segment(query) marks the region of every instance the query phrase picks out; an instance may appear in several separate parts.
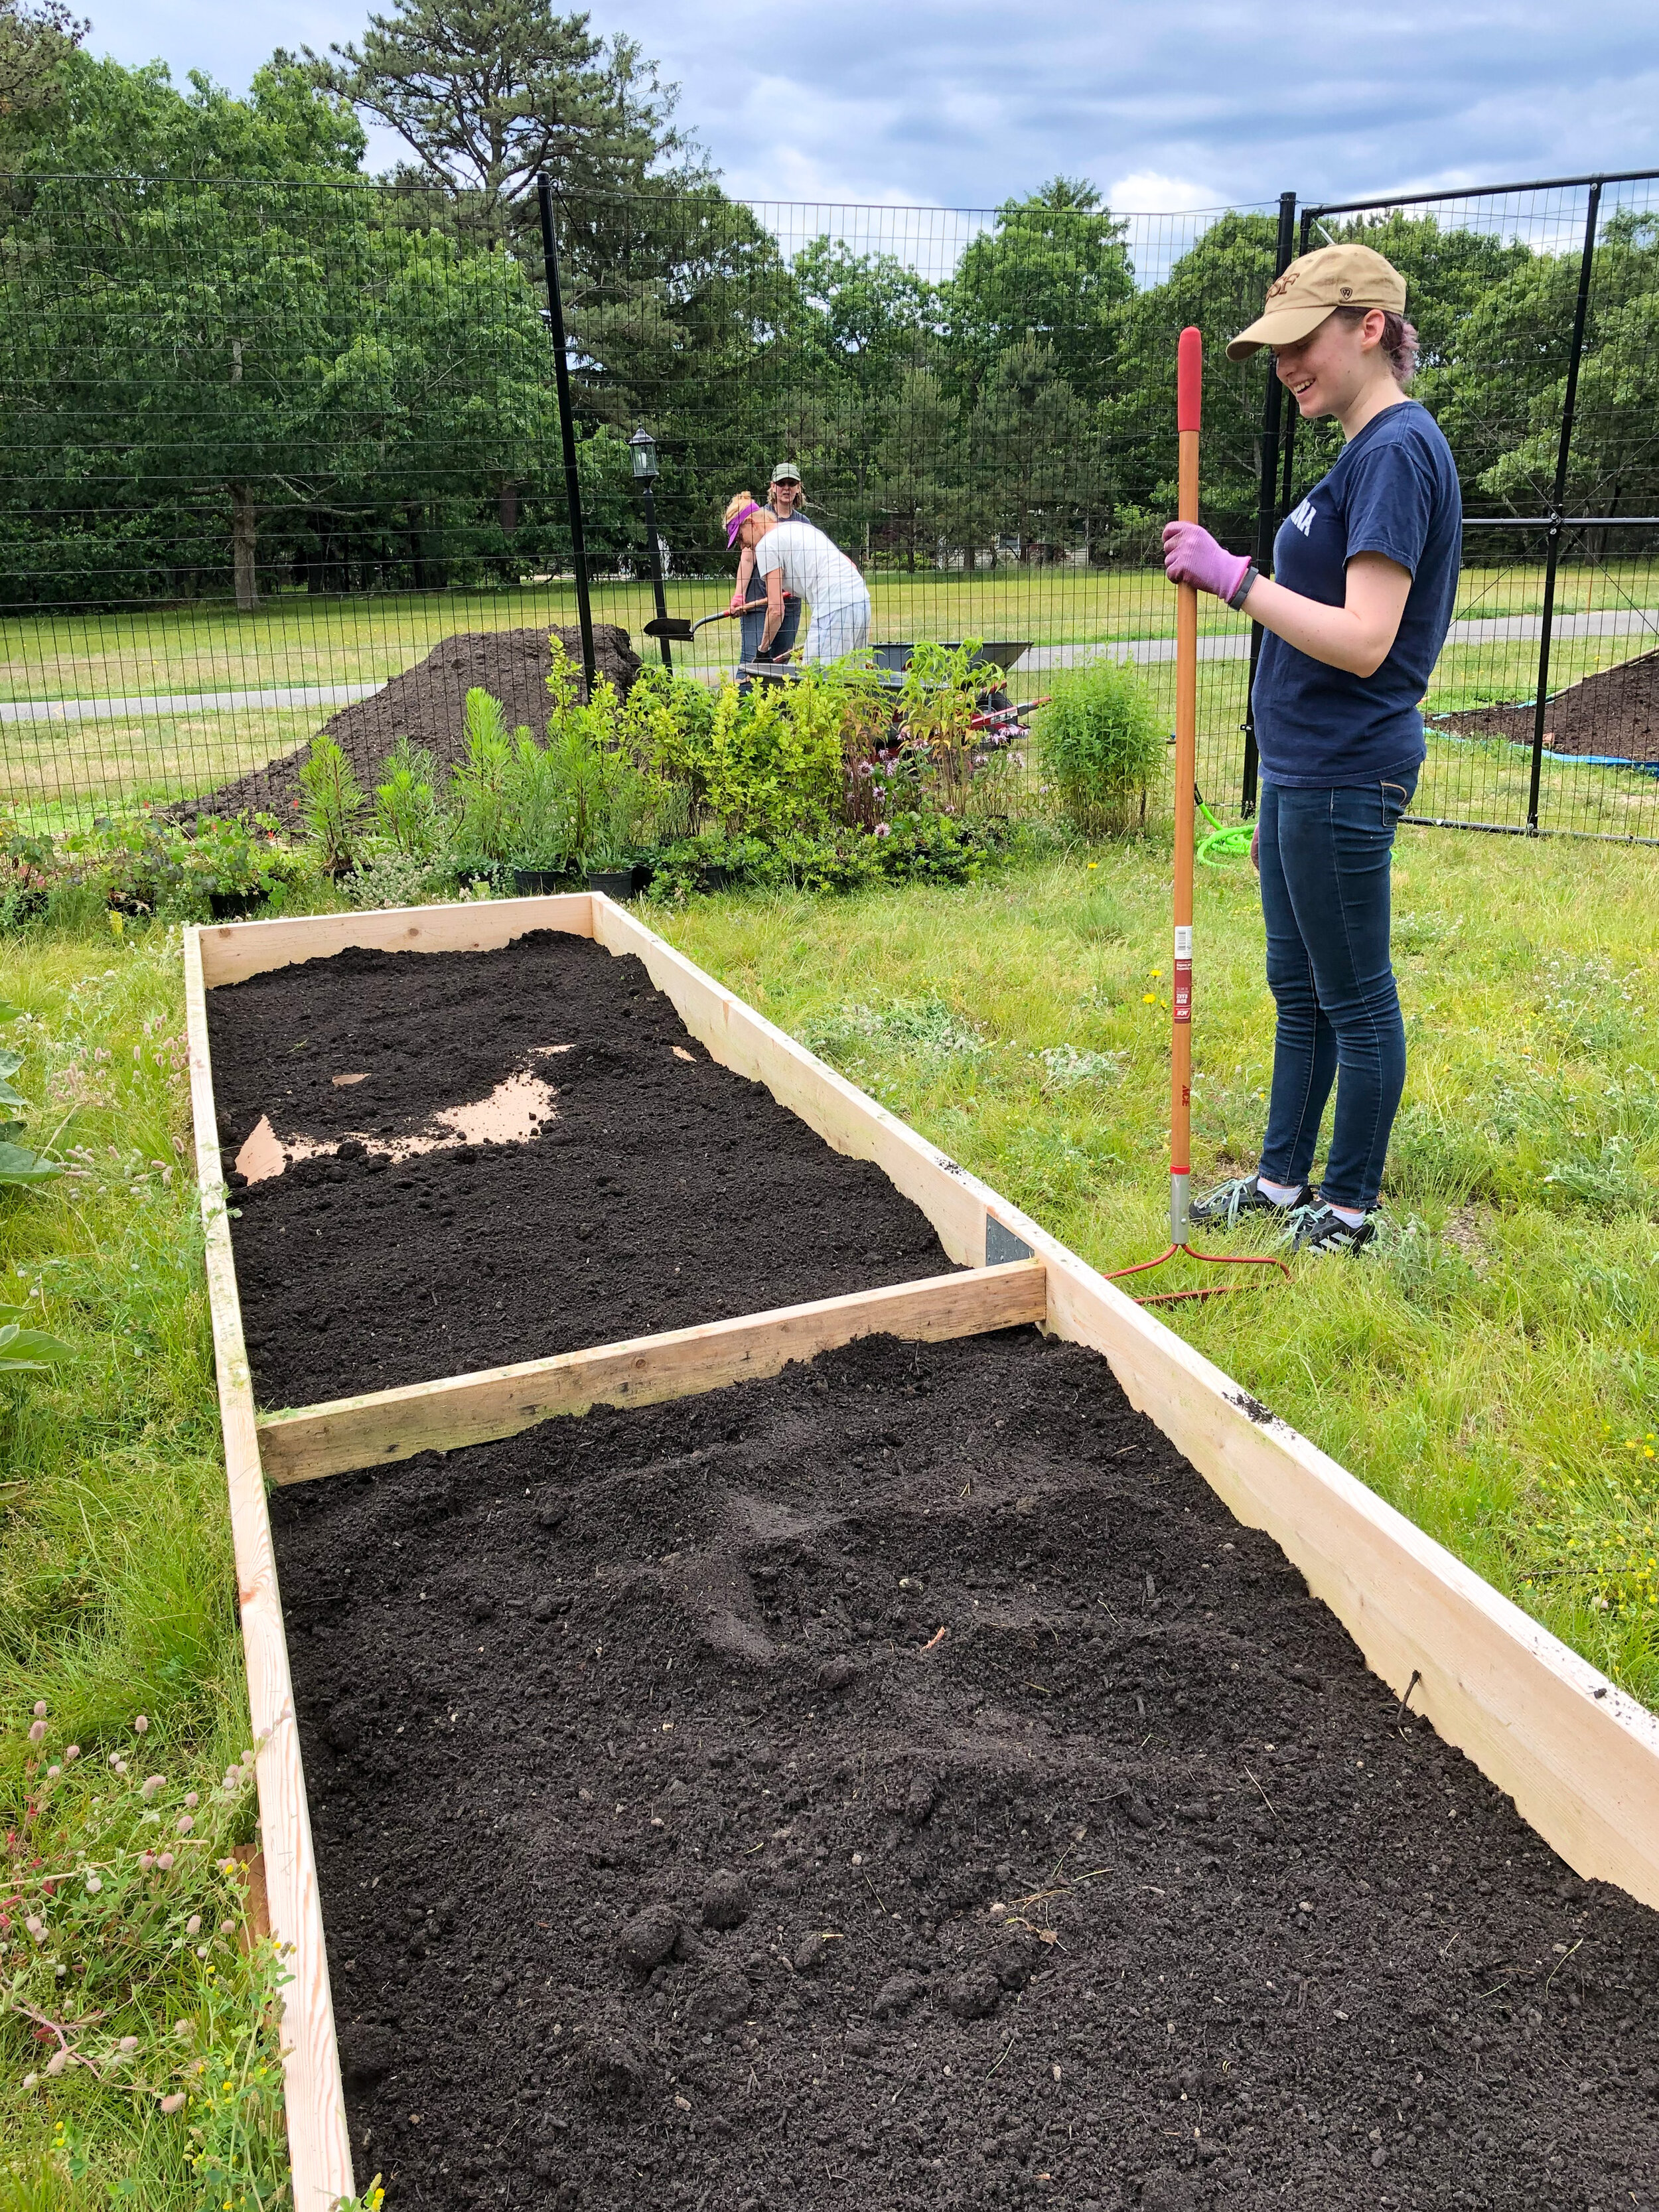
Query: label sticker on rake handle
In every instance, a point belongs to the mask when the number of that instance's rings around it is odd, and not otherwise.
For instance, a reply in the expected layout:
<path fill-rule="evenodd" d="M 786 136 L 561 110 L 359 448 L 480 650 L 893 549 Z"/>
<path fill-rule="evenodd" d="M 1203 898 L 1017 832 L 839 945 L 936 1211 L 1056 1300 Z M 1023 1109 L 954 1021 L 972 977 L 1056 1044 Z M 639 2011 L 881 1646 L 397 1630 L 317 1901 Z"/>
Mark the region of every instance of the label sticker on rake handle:
<path fill-rule="evenodd" d="M 1176 957 L 1174 966 L 1173 1002 L 1172 1019 L 1178 1024 L 1191 1024 L 1192 965 L 1191 959 Z"/>
<path fill-rule="evenodd" d="M 1189 925 L 1176 925 L 1174 932 L 1174 957 L 1177 963 L 1184 962 L 1190 964 L 1193 949 L 1193 927 Z"/>

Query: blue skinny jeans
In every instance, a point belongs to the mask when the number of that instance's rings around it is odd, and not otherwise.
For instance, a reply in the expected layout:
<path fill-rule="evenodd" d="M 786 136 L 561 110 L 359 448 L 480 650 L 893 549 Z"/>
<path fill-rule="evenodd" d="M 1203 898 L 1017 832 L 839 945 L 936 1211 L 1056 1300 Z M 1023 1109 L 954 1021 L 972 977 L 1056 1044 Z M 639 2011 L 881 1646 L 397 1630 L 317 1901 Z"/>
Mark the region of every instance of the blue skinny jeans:
<path fill-rule="evenodd" d="M 1403 781 L 1308 790 L 1264 782 L 1261 799 L 1259 854 L 1268 983 L 1278 1007 L 1273 1072 L 1260 1172 L 1273 1182 L 1299 1186 L 1310 1176 L 1325 1104 L 1336 1079 L 1337 1098 L 1322 1195 L 1326 1202 L 1367 1211 L 1377 1203 L 1387 1146 L 1405 1081 L 1405 1035 L 1389 951 L 1391 856 L 1396 825 L 1417 785 L 1415 770 Z"/>

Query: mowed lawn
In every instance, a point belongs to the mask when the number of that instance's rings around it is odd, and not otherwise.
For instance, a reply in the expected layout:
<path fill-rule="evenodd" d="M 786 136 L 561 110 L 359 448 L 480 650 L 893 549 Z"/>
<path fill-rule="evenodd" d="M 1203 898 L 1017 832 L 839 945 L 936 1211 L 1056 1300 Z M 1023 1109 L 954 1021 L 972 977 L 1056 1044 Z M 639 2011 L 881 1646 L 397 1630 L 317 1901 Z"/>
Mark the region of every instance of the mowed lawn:
<path fill-rule="evenodd" d="M 386 681 L 453 632 L 577 622 L 574 586 L 567 578 L 501 590 L 330 598 L 286 592 L 246 616 L 219 602 L 85 615 L 53 610 L 0 617 L 0 703 Z M 1173 636 L 1174 597 L 1158 568 L 1006 566 L 971 574 L 875 570 L 870 575 L 876 639 L 980 636 L 1055 644 Z M 1556 603 L 1560 613 L 1623 612 L 1659 605 L 1659 582 L 1646 562 L 1563 568 Z M 1460 580 L 1458 617 L 1482 621 L 1541 611 L 1542 568 L 1521 563 L 1466 568 Z M 654 610 L 650 583 L 595 580 L 591 597 L 594 620 L 625 626 L 636 641 Z M 702 617 L 726 605 L 731 586 L 723 578 L 672 578 L 665 588 L 672 611 Z M 1200 605 L 1202 633 L 1237 633 L 1239 619 L 1207 598 Z M 724 649 L 718 631 L 710 658 L 717 664 Z"/>

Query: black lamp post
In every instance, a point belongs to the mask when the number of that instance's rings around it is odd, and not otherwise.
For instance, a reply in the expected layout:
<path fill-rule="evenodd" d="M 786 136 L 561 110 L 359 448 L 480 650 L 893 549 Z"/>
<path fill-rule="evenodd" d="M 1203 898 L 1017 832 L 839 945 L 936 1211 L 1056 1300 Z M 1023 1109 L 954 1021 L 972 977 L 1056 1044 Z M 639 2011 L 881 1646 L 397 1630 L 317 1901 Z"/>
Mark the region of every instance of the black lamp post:
<path fill-rule="evenodd" d="M 658 474 L 655 441 L 641 426 L 629 441 L 634 477 L 642 493 L 657 617 L 667 618 L 653 486 Z M 667 639 L 659 639 L 663 666 L 672 671 L 672 653 Z"/>

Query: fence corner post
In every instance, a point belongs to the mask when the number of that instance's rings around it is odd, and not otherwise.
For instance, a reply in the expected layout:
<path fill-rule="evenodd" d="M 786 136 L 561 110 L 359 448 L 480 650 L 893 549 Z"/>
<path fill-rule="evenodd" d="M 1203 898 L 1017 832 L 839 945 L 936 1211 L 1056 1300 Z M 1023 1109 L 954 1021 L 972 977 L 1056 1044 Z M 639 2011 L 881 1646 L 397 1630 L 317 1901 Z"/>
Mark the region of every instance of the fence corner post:
<path fill-rule="evenodd" d="M 1577 391 L 1599 223 L 1602 180 L 1599 176 L 1590 181 L 1553 483 L 1536 684 L 1527 822 L 1528 835 L 1539 835 L 1543 748 L 1559 551 L 1566 501 Z"/>
<path fill-rule="evenodd" d="M 536 185 L 540 219 L 569 523 L 586 696 L 591 701 L 596 684 L 597 672 L 565 325 L 556 249 L 550 180 L 541 173 Z"/>
<path fill-rule="evenodd" d="M 1260 574 L 1271 575 L 1277 520 L 1278 450 L 1281 431 L 1283 390 L 1270 359 L 1264 400 L 1254 561 Z M 1254 713 L 1254 690 L 1264 635 L 1261 623 L 1252 623 L 1244 730 L 1245 745 L 1240 803 L 1241 817 L 1249 819 L 1257 809 L 1259 757 Z M 1297 197 L 1291 191 L 1279 195 L 1274 276 L 1281 276 L 1292 258 Z"/>

